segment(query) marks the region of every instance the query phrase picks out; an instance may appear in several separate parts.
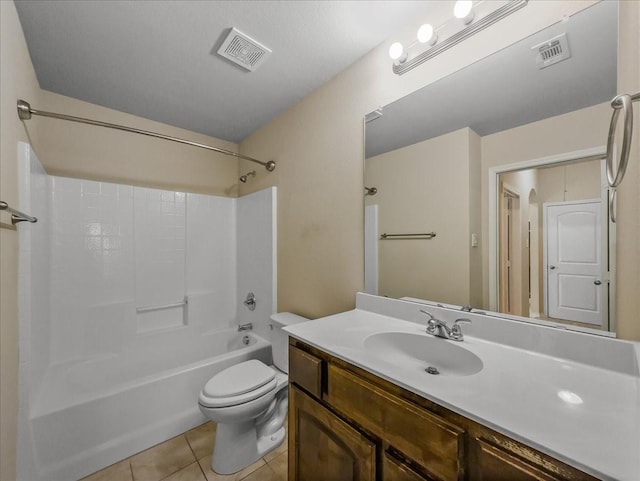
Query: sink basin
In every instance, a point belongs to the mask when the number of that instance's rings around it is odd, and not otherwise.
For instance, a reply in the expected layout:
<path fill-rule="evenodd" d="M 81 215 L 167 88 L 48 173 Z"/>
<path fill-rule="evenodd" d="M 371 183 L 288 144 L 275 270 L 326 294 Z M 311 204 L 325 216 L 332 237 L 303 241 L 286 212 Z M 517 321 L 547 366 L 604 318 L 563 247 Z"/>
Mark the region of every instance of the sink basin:
<path fill-rule="evenodd" d="M 384 332 L 368 336 L 364 341 L 365 350 L 371 355 L 391 363 L 400 367 L 405 366 L 412 369 L 417 368 L 424 370 L 429 368 L 429 374 L 438 374 L 442 376 L 466 376 L 475 374 L 482 370 L 483 362 L 477 355 L 451 341 L 428 335 L 400 332 Z"/>

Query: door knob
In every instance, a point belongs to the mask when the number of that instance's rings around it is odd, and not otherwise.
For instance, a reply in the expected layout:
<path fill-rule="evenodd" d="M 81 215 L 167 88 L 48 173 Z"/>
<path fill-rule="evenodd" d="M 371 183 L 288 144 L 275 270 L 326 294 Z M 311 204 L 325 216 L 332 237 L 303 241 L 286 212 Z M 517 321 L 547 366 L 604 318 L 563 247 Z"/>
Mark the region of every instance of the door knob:
<path fill-rule="evenodd" d="M 600 285 L 603 283 L 599 280 L 595 280 L 594 283 L 596 285 Z"/>
<path fill-rule="evenodd" d="M 548 267 L 552 270 L 556 269 L 556 266 L 552 265 Z"/>

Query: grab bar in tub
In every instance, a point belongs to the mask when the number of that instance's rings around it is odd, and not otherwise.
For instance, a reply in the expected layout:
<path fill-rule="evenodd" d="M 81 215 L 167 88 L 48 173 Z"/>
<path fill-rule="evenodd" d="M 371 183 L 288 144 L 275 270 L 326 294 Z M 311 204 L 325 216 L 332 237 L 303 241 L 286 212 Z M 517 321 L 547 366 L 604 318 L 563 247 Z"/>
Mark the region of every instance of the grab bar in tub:
<path fill-rule="evenodd" d="M 168 309 L 180 307 L 188 305 L 188 298 L 186 295 L 182 302 L 164 305 L 143 307 L 136 308 L 136 313 L 140 313 L 149 312 Z"/>

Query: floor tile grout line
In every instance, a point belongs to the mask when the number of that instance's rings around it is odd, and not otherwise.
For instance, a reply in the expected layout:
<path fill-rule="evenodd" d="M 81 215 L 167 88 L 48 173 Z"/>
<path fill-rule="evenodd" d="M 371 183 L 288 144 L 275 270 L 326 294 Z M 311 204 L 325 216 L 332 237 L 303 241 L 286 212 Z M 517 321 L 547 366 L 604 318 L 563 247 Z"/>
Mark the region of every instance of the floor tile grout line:
<path fill-rule="evenodd" d="M 186 437 L 186 433 L 183 433 L 184 436 L 191 451 L 193 455 L 196 460 L 196 462 L 198 462 L 198 458 L 187 436 Z M 188 430 L 187 432 L 189 432 Z"/>
<path fill-rule="evenodd" d="M 196 462 L 198 461 L 185 435 L 185 433 L 181 434 L 173 437 L 154 446 L 153 447 L 159 446 L 180 437 L 183 437 L 186 443 Z M 194 463 L 191 462 L 186 465 L 179 468 L 177 470 L 170 473 L 166 476 L 156 481 L 162 481 L 175 474 L 185 468 Z"/>
<path fill-rule="evenodd" d="M 201 464 L 200 463 L 198 459 L 196 462 L 205 480 L 208 481 L 208 479 L 205 472 L 204 471 Z"/>
<path fill-rule="evenodd" d="M 191 463 L 170 474 L 165 477 L 164 477 L 157 481 L 164 481 L 166 480 L 177 473 L 188 468 L 189 467 L 194 464 L 197 464 L 200 469 L 201 472 L 202 470 L 202 469 L 199 464 L 197 460 L 193 463 Z M 205 474 L 205 480 L 207 479 Z"/>

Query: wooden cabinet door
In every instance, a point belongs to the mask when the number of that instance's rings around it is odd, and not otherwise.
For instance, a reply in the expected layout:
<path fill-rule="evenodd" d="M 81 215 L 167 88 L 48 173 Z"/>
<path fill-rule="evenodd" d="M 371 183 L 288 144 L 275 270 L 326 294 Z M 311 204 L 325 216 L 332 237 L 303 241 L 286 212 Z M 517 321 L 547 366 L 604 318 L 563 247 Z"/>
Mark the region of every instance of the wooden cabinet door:
<path fill-rule="evenodd" d="M 289 464 L 289 479 L 297 481 L 375 481 L 375 464 L 376 446 L 371 440 L 349 425 L 293 385 L 290 386 L 290 404 L 289 419 L 290 427 Z"/>

